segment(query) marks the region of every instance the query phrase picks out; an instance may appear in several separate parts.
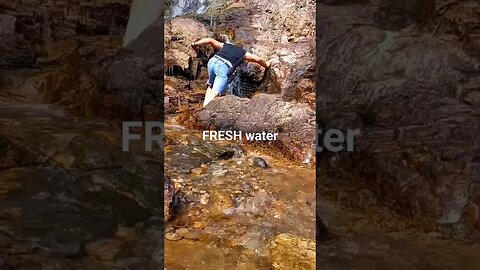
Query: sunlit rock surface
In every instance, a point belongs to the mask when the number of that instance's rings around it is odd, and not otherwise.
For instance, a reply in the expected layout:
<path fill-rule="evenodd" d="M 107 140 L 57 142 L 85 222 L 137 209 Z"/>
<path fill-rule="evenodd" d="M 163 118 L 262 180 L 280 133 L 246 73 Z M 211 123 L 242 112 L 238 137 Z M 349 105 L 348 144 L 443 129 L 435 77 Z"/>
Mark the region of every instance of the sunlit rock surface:
<path fill-rule="evenodd" d="M 478 86 L 480 82 L 480 59 L 473 49 L 468 47 L 454 35 L 441 30 L 434 35 L 422 31 L 411 21 L 406 21 L 408 28 L 400 24 L 393 30 L 378 24 L 376 14 L 383 9 L 373 5 L 361 6 L 352 4 L 340 6 L 321 5 L 317 31 L 319 55 L 317 59 L 319 92 L 317 98 L 317 106 L 323 128 L 359 128 L 363 131 L 357 141 L 354 153 L 324 154 L 321 162 L 331 174 L 343 180 L 346 185 L 369 189 L 393 208 L 411 217 L 421 216 L 449 231 L 462 235 L 477 234 L 479 227 L 478 210 L 480 170 L 480 119 Z"/>

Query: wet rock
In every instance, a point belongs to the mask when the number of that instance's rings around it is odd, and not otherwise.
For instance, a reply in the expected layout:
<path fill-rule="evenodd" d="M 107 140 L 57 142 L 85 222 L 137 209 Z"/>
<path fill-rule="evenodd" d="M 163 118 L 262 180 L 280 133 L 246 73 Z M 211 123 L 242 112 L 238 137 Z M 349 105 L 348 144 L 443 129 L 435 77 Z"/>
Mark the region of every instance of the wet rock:
<path fill-rule="evenodd" d="M 251 99 L 228 96 L 220 97 L 215 99 L 207 106 L 198 113 L 198 120 L 204 128 L 210 128 L 214 127 L 224 130 L 241 130 L 245 132 L 275 132 L 279 133 L 279 138 L 275 143 L 283 146 L 282 150 L 287 155 L 302 163 L 308 155 L 314 152 L 314 141 L 316 132 L 315 127 L 315 112 L 304 104 L 287 102 L 280 100 L 278 95 L 258 94 Z M 288 115 L 293 117 L 284 117 Z"/>
<path fill-rule="evenodd" d="M 5 248 L 10 246 L 14 243 L 14 239 L 8 234 L 0 231 L 0 248 Z"/>
<path fill-rule="evenodd" d="M 153 23 L 123 49 L 119 51 L 106 73 L 104 81 L 104 86 L 100 88 L 98 100 L 109 105 L 109 107 L 104 106 L 100 109 L 116 112 L 118 118 L 118 112 L 127 113 L 133 117 L 138 116 L 158 117 L 163 113 L 159 110 L 152 110 L 148 112 L 146 108 L 163 108 L 163 99 L 160 101 L 159 87 L 161 84 L 160 79 L 151 78 L 151 68 L 163 71 L 163 67 L 155 67 L 162 63 L 163 51 L 163 41 L 155 37 L 163 36 L 163 24 L 159 19 Z M 112 117 L 116 115 L 110 114 Z"/>
<path fill-rule="evenodd" d="M 183 235 L 183 238 L 186 239 L 196 241 L 202 241 L 206 240 L 210 237 L 208 234 L 204 233 L 201 232 L 203 231 L 195 230 L 191 230 L 193 231 L 189 231 Z"/>
<path fill-rule="evenodd" d="M 192 174 L 197 176 L 202 174 L 205 173 L 206 170 L 204 168 L 198 167 L 200 168 L 195 168 L 191 170 L 191 172 Z"/>
<path fill-rule="evenodd" d="M 229 171 L 221 168 L 220 169 L 213 171 L 212 174 L 214 176 L 221 177 L 225 176 L 228 172 Z"/>
<path fill-rule="evenodd" d="M 327 227 L 317 212 L 316 215 L 316 239 L 317 243 L 319 243 L 329 238 L 330 236 L 329 231 Z M 314 207 L 313 209 L 315 209 Z"/>
<path fill-rule="evenodd" d="M 175 229 L 175 233 L 180 235 L 184 235 L 188 233 L 190 231 L 186 228 L 180 228 L 176 230 Z"/>
<path fill-rule="evenodd" d="M 227 190 L 215 190 L 211 191 L 211 201 L 214 207 L 221 212 L 226 209 L 233 208 L 236 206 L 235 202 L 232 198 L 229 191 Z"/>
<path fill-rule="evenodd" d="M 52 254 L 64 256 L 73 256 L 77 255 L 81 252 L 83 244 L 84 239 L 76 239 L 76 237 L 65 234 L 57 233 L 50 233 L 39 242 L 47 248 Z"/>
<path fill-rule="evenodd" d="M 268 168 L 268 164 L 267 163 L 263 158 L 259 157 L 254 157 L 252 161 L 254 166 L 262 168 Z"/>
<path fill-rule="evenodd" d="M 177 164 L 174 169 L 179 172 L 186 174 L 191 173 L 192 169 L 198 168 L 205 164 L 209 163 L 213 160 L 217 160 L 221 158 L 224 153 L 229 152 L 229 150 L 215 144 L 211 143 L 200 145 L 193 145 L 192 146 L 193 142 L 187 141 L 182 144 L 178 145 L 170 145 L 166 147 L 168 151 L 166 155 L 166 159 L 170 162 Z M 221 173 L 219 169 L 220 175 Z"/>
<path fill-rule="evenodd" d="M 85 250 L 87 254 L 97 260 L 102 261 L 109 261 L 114 259 L 117 254 L 121 251 L 124 244 L 120 241 L 116 239 L 104 239 L 89 243 L 85 246 Z"/>
<path fill-rule="evenodd" d="M 165 234 L 165 238 L 170 241 L 177 241 L 182 239 L 182 236 L 176 233 L 170 232 L 169 232 Z"/>
<path fill-rule="evenodd" d="M 1 105 L 0 110 L 0 122 L 1 138 L 8 138 L 5 142 L 6 157 L 12 157 L 9 164 L 16 164 L 11 168 L 5 168 L 0 178 L 0 183 L 5 182 L 9 188 L 6 193 L 2 188 L 2 223 L 8 228 L 16 228 L 11 234 L 17 245 L 23 239 L 34 239 L 33 247 L 44 255 L 53 259 L 78 256 L 82 251 L 85 239 L 101 239 L 109 236 L 119 223 L 129 226 L 147 219 L 155 213 L 162 213 L 157 207 L 161 205 L 158 173 L 162 173 L 163 166 L 150 157 L 139 155 L 132 152 L 121 154 L 117 151 L 121 146 L 101 135 L 94 133 L 98 131 L 114 138 L 116 132 L 109 133 L 107 124 L 103 121 L 96 121 L 95 129 L 87 122 L 66 116 L 63 109 L 57 110 L 54 106 L 38 105 L 25 105 L 19 106 Z M 117 253 L 108 249 L 115 249 L 116 244 L 107 245 L 107 255 L 102 255 L 102 248 L 92 243 L 88 248 L 89 252 L 98 252 L 97 257 L 110 257 L 109 253 Z M 25 261 L 18 264 L 20 268 L 32 267 L 36 269 L 41 267 L 41 262 Z M 9 204 L 21 208 L 21 223 L 13 219 L 19 211 L 5 210 Z M 23 192 L 11 192 L 13 183 Z M 15 129 L 8 128 L 13 120 L 16 124 Z M 22 159 L 16 159 L 23 153 L 28 154 Z M 116 153 L 113 159 L 108 153 Z M 120 159 L 123 166 L 117 166 Z M 2 249 L 0 253 L 7 251 Z"/>
<path fill-rule="evenodd" d="M 80 3 L 76 5 L 69 2 L 59 2 L 53 6 L 41 1 L 34 0 L 22 2 L 8 2 L 2 3 L 4 9 L 9 10 L 8 14 L 2 14 L 0 20 L 0 53 L 3 57 L 0 61 L 0 66 L 8 68 L 31 67 L 43 63 L 39 61 L 47 46 L 54 41 L 60 41 L 72 38 L 78 34 L 85 36 L 102 34 L 117 35 L 123 34 L 128 19 L 129 3 L 123 0 L 105 1 L 100 1 L 93 3 Z"/>
<path fill-rule="evenodd" d="M 22 215 L 23 211 L 21 208 L 17 207 L 0 207 L 0 218 L 3 219 L 16 219 L 20 217 Z"/>
<path fill-rule="evenodd" d="M 0 254 L 0 269 L 10 270 L 14 270 L 15 268 L 15 267 L 11 262 L 11 261 L 9 257 L 3 254 Z"/>
<path fill-rule="evenodd" d="M 256 216 L 264 216 L 266 212 L 269 209 L 267 209 L 270 204 L 272 200 L 271 196 L 266 192 L 265 191 L 261 191 L 257 193 L 253 196 L 254 197 L 249 198 L 244 207 L 244 211 L 245 211 L 252 214 Z"/>
<path fill-rule="evenodd" d="M 172 216 L 173 208 L 172 210 L 172 205 L 174 197 L 175 189 L 174 185 L 171 179 L 165 174 L 164 175 L 164 215 L 165 221 L 169 221 Z"/>
<path fill-rule="evenodd" d="M 195 221 L 193 225 L 194 228 L 198 229 L 202 229 L 206 227 L 208 225 L 205 222 L 201 221 Z"/>
<path fill-rule="evenodd" d="M 224 10 L 219 10 L 215 30 L 228 32 L 234 29 L 235 41 L 251 49 L 256 54 L 266 58 L 276 60 L 267 74 L 249 64 L 240 65 L 240 73 L 243 81 L 253 81 L 253 89 L 246 83 L 241 83 L 233 93 L 242 97 L 249 97 L 257 90 L 267 93 L 279 93 L 281 99 L 287 101 L 295 100 L 296 86 L 302 78 L 314 79 L 315 75 L 315 3 L 311 1 L 293 2 L 287 0 L 271 1 L 264 1 L 248 0 L 244 2 L 246 7 L 243 11 L 255 6 L 254 16 L 245 20 L 239 20 L 238 17 L 249 17 L 241 13 L 238 9 Z M 314 98 L 308 100 L 302 99 L 297 101 L 306 102 L 314 102 Z M 314 108 L 314 104 L 310 103 L 309 107 Z"/>
<path fill-rule="evenodd" d="M 202 194 L 200 195 L 200 199 L 199 202 L 204 205 L 208 204 L 210 200 L 210 195 L 207 193 Z"/>
<path fill-rule="evenodd" d="M 273 264 L 274 269 L 288 269 L 299 270 L 316 269 L 316 252 L 315 241 L 308 239 L 298 237 L 288 234 L 279 234 L 270 244 L 270 254 Z"/>
<path fill-rule="evenodd" d="M 115 233 L 115 237 L 124 242 L 129 243 L 135 242 L 138 238 L 139 236 L 135 228 L 127 227 L 119 227 Z"/>

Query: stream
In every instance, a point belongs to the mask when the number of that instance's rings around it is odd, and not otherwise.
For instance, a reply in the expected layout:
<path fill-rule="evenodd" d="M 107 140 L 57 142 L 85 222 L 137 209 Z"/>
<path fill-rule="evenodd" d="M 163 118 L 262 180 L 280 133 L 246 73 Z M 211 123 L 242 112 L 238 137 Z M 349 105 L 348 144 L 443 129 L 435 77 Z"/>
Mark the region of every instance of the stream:
<path fill-rule="evenodd" d="M 167 122 L 166 131 L 165 165 L 167 173 L 180 191 L 183 202 L 177 214 L 166 228 L 165 257 L 165 269 L 233 269 L 269 269 L 271 262 L 268 255 L 272 248 L 271 241 L 283 233 L 289 234 L 306 243 L 313 243 L 315 236 L 315 172 L 299 166 L 236 143 L 223 143 L 205 142 L 201 139 L 200 132 Z M 268 168 L 263 167 L 258 158 L 260 156 L 267 162 Z M 192 256 L 184 256 L 185 252 Z"/>

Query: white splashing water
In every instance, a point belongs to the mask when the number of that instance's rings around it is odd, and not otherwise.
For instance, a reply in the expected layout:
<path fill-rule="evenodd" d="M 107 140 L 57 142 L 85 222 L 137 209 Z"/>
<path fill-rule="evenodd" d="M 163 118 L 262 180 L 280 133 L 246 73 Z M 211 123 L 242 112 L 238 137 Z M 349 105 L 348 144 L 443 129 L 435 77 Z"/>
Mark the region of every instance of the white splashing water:
<path fill-rule="evenodd" d="M 199 14 L 203 13 L 207 10 L 208 6 L 208 4 L 207 0 L 176 0 L 174 5 L 173 5 L 170 13 L 170 17 L 174 17 L 184 15 L 188 13 L 194 13 Z"/>

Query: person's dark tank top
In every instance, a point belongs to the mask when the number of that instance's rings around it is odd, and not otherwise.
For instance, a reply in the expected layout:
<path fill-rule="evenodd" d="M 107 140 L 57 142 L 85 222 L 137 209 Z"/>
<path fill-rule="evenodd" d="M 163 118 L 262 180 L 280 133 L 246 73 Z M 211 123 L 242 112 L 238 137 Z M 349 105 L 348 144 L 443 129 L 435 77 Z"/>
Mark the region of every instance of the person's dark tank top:
<path fill-rule="evenodd" d="M 245 51 L 242 47 L 238 46 L 228 43 L 224 43 L 222 49 L 218 52 L 215 54 L 217 55 L 228 61 L 233 65 L 231 66 L 237 65 L 243 61 L 246 52 Z"/>

